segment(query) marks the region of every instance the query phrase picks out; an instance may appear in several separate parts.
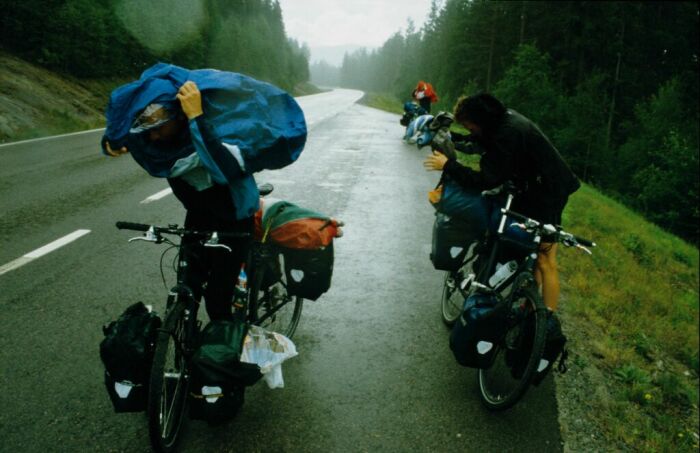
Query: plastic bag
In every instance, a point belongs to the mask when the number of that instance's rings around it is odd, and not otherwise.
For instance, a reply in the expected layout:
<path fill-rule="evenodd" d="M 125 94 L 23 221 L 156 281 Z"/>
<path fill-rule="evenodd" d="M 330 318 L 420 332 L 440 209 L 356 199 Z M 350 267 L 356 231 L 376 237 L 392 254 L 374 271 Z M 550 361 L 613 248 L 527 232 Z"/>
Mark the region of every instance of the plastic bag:
<path fill-rule="evenodd" d="M 281 364 L 286 360 L 297 355 L 298 355 L 295 345 L 290 339 L 278 333 L 267 331 L 257 326 L 251 326 L 244 342 L 240 360 L 242 362 L 257 364 L 260 368 L 263 378 L 271 389 L 284 387 L 284 383 Z"/>

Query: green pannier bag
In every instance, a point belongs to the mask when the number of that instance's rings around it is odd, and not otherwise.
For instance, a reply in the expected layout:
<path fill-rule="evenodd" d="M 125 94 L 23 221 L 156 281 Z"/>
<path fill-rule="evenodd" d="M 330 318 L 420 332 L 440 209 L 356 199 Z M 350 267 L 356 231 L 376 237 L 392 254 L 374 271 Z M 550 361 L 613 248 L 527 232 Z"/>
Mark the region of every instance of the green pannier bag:
<path fill-rule="evenodd" d="M 190 388 L 190 418 L 214 423 L 226 421 L 234 417 L 243 403 L 245 387 L 255 384 L 262 376 L 258 365 L 240 362 L 243 342 L 247 333 L 247 325 L 238 318 L 231 320 L 222 320 L 212 321 L 201 331 L 199 347 L 192 356 L 192 372 Z"/>

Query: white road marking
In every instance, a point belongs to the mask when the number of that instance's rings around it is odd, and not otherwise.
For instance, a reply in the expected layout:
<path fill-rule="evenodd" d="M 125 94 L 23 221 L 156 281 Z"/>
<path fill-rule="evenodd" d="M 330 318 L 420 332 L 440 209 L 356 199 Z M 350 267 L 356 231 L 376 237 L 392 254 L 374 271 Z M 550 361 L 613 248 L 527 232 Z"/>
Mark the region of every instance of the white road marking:
<path fill-rule="evenodd" d="M 35 259 L 45 255 L 91 232 L 91 230 L 79 229 L 42 247 L 28 253 L 19 258 L 12 261 L 0 267 L 0 275 L 1 275 L 17 268 Z"/>
<path fill-rule="evenodd" d="M 172 193 L 172 189 L 171 188 L 167 188 L 153 195 L 152 195 L 145 199 L 140 202 L 141 204 L 145 204 L 153 202 L 165 197 L 166 196 Z"/>
<path fill-rule="evenodd" d="M 0 144 L 0 148 L 7 147 L 12 145 L 16 145 L 42 141 L 72 136 L 87 134 L 106 130 L 103 128 L 94 129 L 65 134 L 50 136 L 42 137 L 38 138 L 19 141 Z"/>

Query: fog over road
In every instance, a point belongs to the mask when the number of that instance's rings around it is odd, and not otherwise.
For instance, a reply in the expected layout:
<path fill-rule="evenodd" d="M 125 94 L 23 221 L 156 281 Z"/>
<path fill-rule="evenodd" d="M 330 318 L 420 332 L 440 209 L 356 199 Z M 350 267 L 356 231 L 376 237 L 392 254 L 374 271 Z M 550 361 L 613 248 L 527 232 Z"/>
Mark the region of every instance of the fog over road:
<path fill-rule="evenodd" d="M 448 334 L 439 317 L 443 273 L 433 269 L 429 259 L 433 213 L 426 192 L 434 187 L 440 175 L 423 171 L 421 163 L 427 151 L 403 143 L 399 116 L 355 104 L 363 93 L 347 90 L 336 91 L 298 98 L 310 126 L 307 145 L 299 160 L 288 168 L 256 174 L 257 183 L 270 182 L 276 187 L 273 195 L 345 220 L 345 236 L 336 241 L 333 285 L 317 302 L 306 302 L 294 341 L 300 354 L 284 364 L 285 389 L 269 390 L 263 381 L 248 389 L 244 406 L 235 420 L 218 428 L 189 420 L 180 447 L 183 452 L 317 452 L 562 451 L 552 379 L 530 391 L 516 407 L 504 413 L 489 413 L 478 401 L 475 371 L 458 366 L 448 348 Z M 160 278 L 159 259 L 164 247 L 125 241 L 134 234 L 114 228 L 117 219 L 152 224 L 183 223 L 185 210 L 167 190 L 167 181 L 149 177 L 130 157 L 108 158 L 99 153 L 102 130 L 0 146 L 0 415 L 0 452 L 150 451 L 144 414 L 114 414 L 106 393 L 98 350 L 103 324 L 115 318 L 130 304 L 141 299 L 163 313 L 166 291 Z M 32 252 L 80 229 L 74 240 L 48 253 Z"/>

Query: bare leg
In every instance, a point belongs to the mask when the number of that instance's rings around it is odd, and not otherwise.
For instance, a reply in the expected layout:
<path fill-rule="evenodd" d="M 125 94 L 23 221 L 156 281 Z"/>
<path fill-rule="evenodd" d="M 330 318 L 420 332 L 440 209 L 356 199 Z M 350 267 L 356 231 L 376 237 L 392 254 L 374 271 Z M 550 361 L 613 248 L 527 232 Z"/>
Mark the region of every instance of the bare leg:
<path fill-rule="evenodd" d="M 537 264 L 535 272 L 535 278 L 542 288 L 542 295 L 544 303 L 550 310 L 555 311 L 558 305 L 558 300 L 560 292 L 560 288 L 556 258 L 557 243 L 542 243 L 539 251 Z"/>

